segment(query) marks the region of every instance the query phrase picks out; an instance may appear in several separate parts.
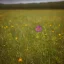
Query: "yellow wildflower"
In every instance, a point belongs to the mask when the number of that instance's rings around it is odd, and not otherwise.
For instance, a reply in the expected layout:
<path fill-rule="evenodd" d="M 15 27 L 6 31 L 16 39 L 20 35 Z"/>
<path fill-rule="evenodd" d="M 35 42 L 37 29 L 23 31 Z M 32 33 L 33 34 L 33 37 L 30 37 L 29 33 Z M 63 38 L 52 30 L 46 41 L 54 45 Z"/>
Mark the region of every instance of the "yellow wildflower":
<path fill-rule="evenodd" d="M 61 34 L 57 34 L 60 36 L 61 36 Z"/>
<path fill-rule="evenodd" d="M 18 40 L 18 37 L 14 38 L 17 40 Z"/>
<path fill-rule="evenodd" d="M 5 27 L 8 28 L 8 26 Z"/>
<path fill-rule="evenodd" d="M 4 29 L 7 29 L 8 27 L 9 26 L 5 26 Z"/>
<path fill-rule="evenodd" d="M 50 26 L 52 26 L 51 23 Z"/>
<path fill-rule="evenodd" d="M 23 61 L 21 57 L 20 59 L 19 57 L 18 62 L 22 62 Z"/>

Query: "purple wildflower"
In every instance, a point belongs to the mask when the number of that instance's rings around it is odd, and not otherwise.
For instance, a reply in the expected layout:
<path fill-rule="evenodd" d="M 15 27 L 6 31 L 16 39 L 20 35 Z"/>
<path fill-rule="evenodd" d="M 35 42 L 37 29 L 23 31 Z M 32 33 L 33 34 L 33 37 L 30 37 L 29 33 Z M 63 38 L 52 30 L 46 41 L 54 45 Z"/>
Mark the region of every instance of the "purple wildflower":
<path fill-rule="evenodd" d="M 42 27 L 40 26 L 38 26 L 34 29 L 38 32 L 41 32 L 42 31 Z"/>

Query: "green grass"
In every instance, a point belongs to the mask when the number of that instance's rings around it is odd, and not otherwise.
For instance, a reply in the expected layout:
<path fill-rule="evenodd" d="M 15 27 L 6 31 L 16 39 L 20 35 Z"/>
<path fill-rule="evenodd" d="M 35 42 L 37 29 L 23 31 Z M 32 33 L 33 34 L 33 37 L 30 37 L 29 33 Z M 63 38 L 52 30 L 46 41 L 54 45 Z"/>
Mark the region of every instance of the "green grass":
<path fill-rule="evenodd" d="M 64 64 L 64 10 L 0 10 L 0 64 Z M 36 32 L 35 29 L 37 25 L 38 27 L 38 25 L 42 26 L 42 31 L 40 32 Z M 18 62 L 19 57 L 20 58 L 23 60 L 20 62 Z"/>

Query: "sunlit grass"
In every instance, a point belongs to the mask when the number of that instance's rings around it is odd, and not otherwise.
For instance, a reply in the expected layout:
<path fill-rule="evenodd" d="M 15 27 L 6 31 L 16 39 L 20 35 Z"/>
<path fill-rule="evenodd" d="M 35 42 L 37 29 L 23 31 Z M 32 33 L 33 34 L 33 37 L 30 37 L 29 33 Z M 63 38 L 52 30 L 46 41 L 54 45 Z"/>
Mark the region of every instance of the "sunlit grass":
<path fill-rule="evenodd" d="M 0 64 L 64 64 L 64 61 L 63 63 L 64 59 L 64 10 L 0 10 Z M 37 30 L 36 32 L 35 28 L 38 26 L 42 26 L 41 27 L 42 30 L 38 32 Z"/>

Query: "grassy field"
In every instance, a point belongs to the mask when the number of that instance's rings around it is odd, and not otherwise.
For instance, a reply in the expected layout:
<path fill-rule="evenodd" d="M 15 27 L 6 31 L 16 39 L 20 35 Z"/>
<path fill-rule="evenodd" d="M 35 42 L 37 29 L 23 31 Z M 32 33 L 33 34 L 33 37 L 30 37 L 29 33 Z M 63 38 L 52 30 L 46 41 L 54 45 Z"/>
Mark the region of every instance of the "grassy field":
<path fill-rule="evenodd" d="M 0 10 L 0 64 L 64 64 L 64 10 Z M 38 26 L 42 26 L 41 27 L 42 30 L 39 32 L 36 31 L 36 27 Z"/>

